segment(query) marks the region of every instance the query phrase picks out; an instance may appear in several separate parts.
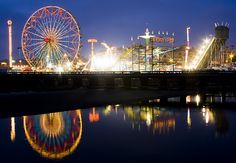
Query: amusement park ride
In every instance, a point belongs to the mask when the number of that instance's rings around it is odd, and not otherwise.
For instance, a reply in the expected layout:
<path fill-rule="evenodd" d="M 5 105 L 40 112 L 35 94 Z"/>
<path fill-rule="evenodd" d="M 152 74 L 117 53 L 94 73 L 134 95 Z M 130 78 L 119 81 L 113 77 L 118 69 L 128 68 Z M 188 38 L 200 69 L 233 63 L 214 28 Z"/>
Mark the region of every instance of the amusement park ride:
<path fill-rule="evenodd" d="M 22 48 L 23 54 L 26 60 L 33 70 L 44 71 L 51 70 L 64 71 L 70 71 L 71 67 L 74 64 L 71 63 L 76 56 L 79 55 L 80 47 L 80 38 L 81 38 L 79 26 L 73 16 L 67 11 L 62 8 L 55 6 L 48 6 L 40 9 L 33 13 L 27 21 L 24 27 L 22 34 Z"/>
<path fill-rule="evenodd" d="M 81 47 L 80 43 L 81 39 L 80 27 L 71 13 L 60 7 L 56 6 L 48 6 L 41 8 L 32 14 L 27 21 L 23 29 L 21 41 L 21 49 L 31 71 L 42 72 L 67 72 L 100 71 L 137 71 L 141 72 L 160 71 L 192 70 L 216 67 L 220 67 L 224 65 L 226 60 L 229 56 L 225 52 L 225 44 L 229 36 L 229 24 L 216 24 L 215 30 L 216 32 L 215 37 L 210 37 L 203 41 L 203 44 L 197 52 L 191 55 L 190 54 L 190 39 L 189 37 L 190 27 L 187 28 L 187 43 L 183 57 L 176 56 L 175 52 L 180 50 L 182 47 L 174 47 L 175 37 L 174 33 L 170 34 L 167 32 L 160 32 L 156 35 L 147 28 L 144 35 L 138 36 L 138 40 L 140 43 L 133 43 L 129 48 L 118 48 L 110 46 L 106 43 L 100 42 L 96 39 L 89 39 L 87 43 L 91 43 L 91 54 L 87 62 L 82 59 L 80 55 L 80 51 Z M 14 70 L 14 65 L 12 65 L 12 21 L 8 20 L 9 44 L 9 68 Z M 101 53 L 95 53 L 94 46 L 98 41 L 106 50 Z M 179 58 L 183 58 L 181 64 L 176 63 Z M 145 39 L 145 45 L 141 43 L 140 38 Z M 160 44 L 169 45 L 164 47 L 160 47 Z"/>

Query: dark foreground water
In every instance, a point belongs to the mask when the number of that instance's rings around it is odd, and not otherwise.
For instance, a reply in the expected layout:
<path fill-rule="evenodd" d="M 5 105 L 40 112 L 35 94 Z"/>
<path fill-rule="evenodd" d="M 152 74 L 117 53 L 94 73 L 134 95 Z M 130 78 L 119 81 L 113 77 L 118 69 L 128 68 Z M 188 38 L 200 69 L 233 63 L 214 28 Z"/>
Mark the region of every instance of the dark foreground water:
<path fill-rule="evenodd" d="M 56 113 L 5 119 L 0 120 L 0 162 L 26 162 L 30 163 L 41 162 L 110 162 L 207 162 L 232 162 L 236 161 L 236 114 L 233 109 L 218 109 L 205 106 L 181 106 L 177 107 L 139 106 L 128 106 L 116 105 L 97 108 L 92 108 Z"/>

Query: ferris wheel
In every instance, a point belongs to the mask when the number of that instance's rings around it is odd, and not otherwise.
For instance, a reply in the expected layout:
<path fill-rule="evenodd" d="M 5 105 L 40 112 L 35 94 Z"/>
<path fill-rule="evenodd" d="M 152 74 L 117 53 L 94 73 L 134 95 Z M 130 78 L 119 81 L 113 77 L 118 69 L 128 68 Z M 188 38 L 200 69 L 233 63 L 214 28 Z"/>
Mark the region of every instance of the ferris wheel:
<path fill-rule="evenodd" d="M 22 34 L 22 39 L 21 41 L 23 54 L 25 58 L 31 67 L 36 68 L 54 68 L 60 65 L 65 65 L 69 66 L 72 60 L 78 55 L 80 48 L 80 29 L 77 23 L 72 15 L 67 11 L 57 6 L 47 6 L 40 9 L 33 13 L 27 21 L 24 27 Z M 65 64 L 65 60 L 67 63 Z"/>

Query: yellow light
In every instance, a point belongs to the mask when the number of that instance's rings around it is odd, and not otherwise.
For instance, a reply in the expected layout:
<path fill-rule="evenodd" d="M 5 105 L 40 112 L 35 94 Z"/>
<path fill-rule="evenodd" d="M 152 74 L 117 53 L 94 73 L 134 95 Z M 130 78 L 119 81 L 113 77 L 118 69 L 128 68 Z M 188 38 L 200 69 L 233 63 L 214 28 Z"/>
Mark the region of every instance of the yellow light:
<path fill-rule="evenodd" d="M 149 112 L 148 111 L 146 117 L 147 115 L 146 120 L 147 127 L 148 126 L 152 125 L 151 124 L 151 116 Z"/>
<path fill-rule="evenodd" d="M 15 119 L 13 116 L 11 119 L 11 134 L 10 132 L 11 137 L 11 141 L 14 142 L 15 140 L 16 135 L 15 128 Z"/>

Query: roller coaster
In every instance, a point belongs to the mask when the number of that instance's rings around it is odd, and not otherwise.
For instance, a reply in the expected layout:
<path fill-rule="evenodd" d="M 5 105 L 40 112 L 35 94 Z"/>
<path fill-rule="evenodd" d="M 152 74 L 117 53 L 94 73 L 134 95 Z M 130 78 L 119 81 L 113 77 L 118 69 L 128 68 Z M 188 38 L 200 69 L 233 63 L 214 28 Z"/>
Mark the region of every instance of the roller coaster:
<path fill-rule="evenodd" d="M 226 42 L 229 37 L 229 28 L 228 24 L 223 24 L 219 25 L 217 22 L 215 25 L 215 35 L 205 39 L 194 57 L 190 63 L 189 61 L 188 69 L 197 69 L 212 68 L 216 67 L 220 68 L 220 67 L 224 66 L 225 61 L 227 57 L 225 53 L 225 46 Z"/>

